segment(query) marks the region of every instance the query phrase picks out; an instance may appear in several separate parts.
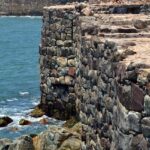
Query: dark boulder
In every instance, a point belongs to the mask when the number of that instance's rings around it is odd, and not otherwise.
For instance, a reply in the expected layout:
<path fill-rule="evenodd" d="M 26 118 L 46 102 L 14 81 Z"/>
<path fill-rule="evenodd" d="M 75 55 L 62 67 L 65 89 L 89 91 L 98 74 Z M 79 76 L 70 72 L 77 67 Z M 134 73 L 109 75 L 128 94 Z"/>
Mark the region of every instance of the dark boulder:
<path fill-rule="evenodd" d="M 0 127 L 4 127 L 8 125 L 10 123 L 14 121 L 9 117 L 5 116 L 6 117 L 1 117 L 0 120 Z"/>
<path fill-rule="evenodd" d="M 19 122 L 19 125 L 30 125 L 31 123 L 31 122 L 25 119 L 21 119 Z"/>

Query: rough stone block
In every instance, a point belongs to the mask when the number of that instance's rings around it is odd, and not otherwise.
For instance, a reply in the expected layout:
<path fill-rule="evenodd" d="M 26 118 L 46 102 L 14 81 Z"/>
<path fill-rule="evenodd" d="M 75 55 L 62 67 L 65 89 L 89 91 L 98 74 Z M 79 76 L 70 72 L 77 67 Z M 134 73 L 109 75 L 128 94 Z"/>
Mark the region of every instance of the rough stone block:
<path fill-rule="evenodd" d="M 145 95 L 144 100 L 144 114 L 149 115 L 150 115 L 150 96 L 149 95 Z"/>
<path fill-rule="evenodd" d="M 67 65 L 67 58 L 63 57 L 58 57 L 57 60 L 57 64 L 61 67 L 66 67 Z"/>
<path fill-rule="evenodd" d="M 74 67 L 69 67 L 68 71 L 68 75 L 71 76 L 73 76 L 73 78 L 76 74 L 76 68 Z"/>
<path fill-rule="evenodd" d="M 119 99 L 124 106 L 129 110 L 137 111 L 141 112 L 143 110 L 144 106 L 144 94 L 142 89 L 137 85 L 135 84 L 130 85 L 132 86 L 122 86 L 118 84 L 117 85 L 117 91 Z"/>
<path fill-rule="evenodd" d="M 131 105 L 131 110 L 136 111 L 142 111 L 144 107 L 144 93 L 142 89 L 138 86 L 136 84 L 132 84 L 131 87 L 132 92 Z"/>
<path fill-rule="evenodd" d="M 141 114 L 137 112 L 129 111 L 129 113 L 127 109 L 126 111 L 126 109 L 119 101 L 117 107 L 114 107 L 113 116 L 113 125 L 114 125 L 120 129 L 121 130 L 125 132 L 129 133 L 130 130 L 136 132 L 140 132 L 141 130 L 140 122 L 141 116 Z"/>
<path fill-rule="evenodd" d="M 142 126 L 142 131 L 144 136 L 150 138 L 150 117 L 147 117 L 143 118 L 141 122 Z"/>

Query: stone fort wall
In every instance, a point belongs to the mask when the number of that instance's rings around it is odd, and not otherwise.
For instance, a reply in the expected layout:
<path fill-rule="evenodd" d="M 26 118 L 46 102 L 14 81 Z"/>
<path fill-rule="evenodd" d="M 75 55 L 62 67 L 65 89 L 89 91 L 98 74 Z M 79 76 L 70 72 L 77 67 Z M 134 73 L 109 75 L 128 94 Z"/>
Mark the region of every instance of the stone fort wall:
<path fill-rule="evenodd" d="M 63 6 L 57 6 L 45 7 L 44 11 L 42 37 L 40 48 L 41 89 L 41 108 L 45 111 L 47 115 L 63 120 L 68 119 L 73 116 L 75 116 L 83 123 L 82 144 L 82 150 L 99 150 L 103 149 L 110 150 L 136 150 L 138 149 L 149 150 L 150 124 L 150 88 L 149 84 L 150 80 L 149 68 L 149 64 L 145 64 L 136 62 L 136 59 L 127 64 L 123 60 L 128 58 L 128 56 L 136 54 L 134 52 L 126 50 L 127 51 L 121 51 L 115 42 L 103 40 L 99 32 L 102 22 L 98 22 L 100 14 L 96 15 L 84 15 L 86 11 L 80 11 L 86 6 L 80 5 L 76 6 L 72 5 L 67 5 Z M 92 11 L 98 10 L 98 6 L 93 6 Z M 107 21 L 106 17 L 103 22 Z M 129 44 L 132 45 L 131 41 Z"/>

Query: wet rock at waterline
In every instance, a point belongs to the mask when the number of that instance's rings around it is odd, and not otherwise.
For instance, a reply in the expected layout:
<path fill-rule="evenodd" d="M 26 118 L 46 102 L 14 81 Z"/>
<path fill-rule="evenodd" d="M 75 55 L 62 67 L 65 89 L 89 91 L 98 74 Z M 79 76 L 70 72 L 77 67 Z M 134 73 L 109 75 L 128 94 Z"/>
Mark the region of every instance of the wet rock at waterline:
<path fill-rule="evenodd" d="M 43 116 L 45 114 L 42 110 L 42 109 L 37 106 L 32 112 L 31 110 L 30 116 L 33 117 L 37 118 Z"/>
<path fill-rule="evenodd" d="M 32 124 L 32 122 L 25 119 L 21 119 L 19 122 L 19 125 L 28 125 Z"/>
<path fill-rule="evenodd" d="M 29 136 L 25 135 L 13 141 L 8 139 L 0 139 L 0 150 L 6 150 L 4 149 L 11 150 L 81 150 L 81 138 L 82 124 L 78 123 L 79 124 L 75 124 L 72 128 L 67 128 L 59 127 L 49 126 L 48 130 L 45 131 L 40 133 L 39 135 L 33 135 Z"/>
<path fill-rule="evenodd" d="M 9 117 L 5 116 L 7 117 L 1 117 L 0 120 L 0 127 L 5 127 L 6 126 L 12 122 L 14 121 Z"/>

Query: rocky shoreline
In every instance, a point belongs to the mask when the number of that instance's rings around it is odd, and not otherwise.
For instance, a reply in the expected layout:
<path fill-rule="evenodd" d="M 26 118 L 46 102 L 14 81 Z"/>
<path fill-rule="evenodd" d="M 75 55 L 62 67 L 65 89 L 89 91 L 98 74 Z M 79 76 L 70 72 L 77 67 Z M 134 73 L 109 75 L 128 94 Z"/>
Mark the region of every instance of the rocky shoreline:
<path fill-rule="evenodd" d="M 51 126 L 50 124 L 46 131 L 44 131 L 37 135 L 36 134 L 24 135 L 14 140 L 6 139 L 0 139 L 0 150 L 64 150 L 68 149 L 73 150 L 80 150 L 81 148 L 81 144 L 82 128 L 82 124 L 80 123 L 75 122 L 74 120 L 70 120 L 69 122 L 64 124 L 63 127 Z M 47 122 L 46 122 L 42 120 L 42 123 L 46 123 L 47 125 Z M 23 124 L 26 125 L 30 125 L 28 124 Z"/>

